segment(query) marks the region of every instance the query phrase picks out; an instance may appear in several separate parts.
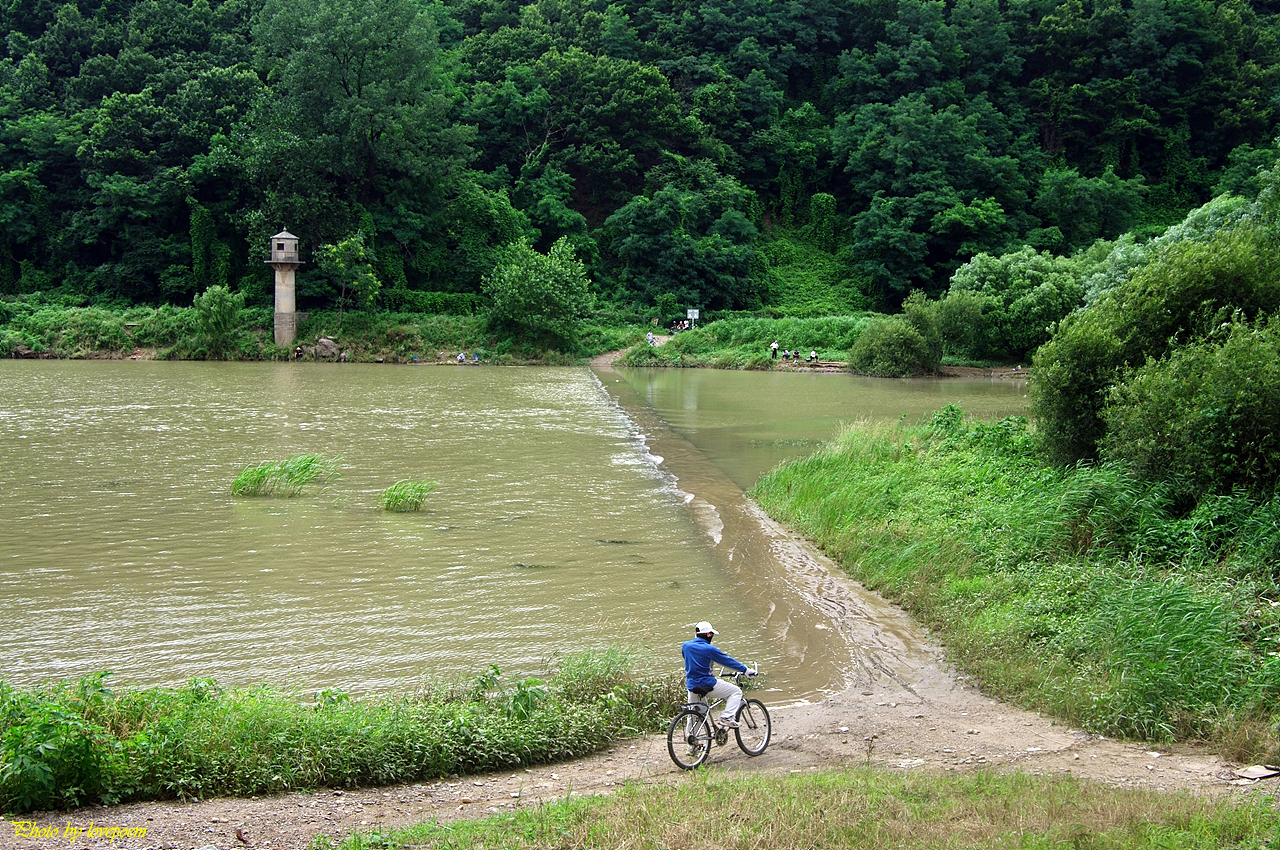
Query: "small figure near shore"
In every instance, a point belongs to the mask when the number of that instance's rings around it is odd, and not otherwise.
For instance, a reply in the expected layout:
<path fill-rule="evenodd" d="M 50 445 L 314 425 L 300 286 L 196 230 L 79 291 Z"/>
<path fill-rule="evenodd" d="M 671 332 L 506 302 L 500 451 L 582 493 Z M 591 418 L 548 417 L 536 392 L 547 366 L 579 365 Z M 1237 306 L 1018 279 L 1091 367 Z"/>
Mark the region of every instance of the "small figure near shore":
<path fill-rule="evenodd" d="M 457 359 L 460 364 L 465 364 L 466 358 L 465 352 L 461 352 L 457 355 Z"/>
<path fill-rule="evenodd" d="M 816 350 L 811 350 L 810 354 L 807 359 L 809 362 L 816 361 L 818 358 Z"/>
<path fill-rule="evenodd" d="M 777 340 L 774 340 L 769 347 L 771 352 L 771 359 L 777 359 L 778 353 L 779 344 Z"/>

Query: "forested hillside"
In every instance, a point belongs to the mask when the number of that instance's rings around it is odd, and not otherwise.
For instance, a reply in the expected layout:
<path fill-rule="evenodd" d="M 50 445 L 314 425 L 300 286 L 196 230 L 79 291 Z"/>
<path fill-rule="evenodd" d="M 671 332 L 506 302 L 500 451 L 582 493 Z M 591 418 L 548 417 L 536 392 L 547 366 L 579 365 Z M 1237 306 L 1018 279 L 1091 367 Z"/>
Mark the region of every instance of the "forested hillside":
<path fill-rule="evenodd" d="M 895 311 L 911 289 L 941 296 L 953 271 L 979 253 L 1006 254 L 1027 247 L 1061 256 L 1125 233 L 1153 236 L 1220 191 L 1249 195 L 1256 168 L 1274 162 L 1280 87 L 1280 2 L 1184 0 L 803 0 L 536 0 L 78 0 L 10 0 L 0 13 L 0 296 L 50 292 L 76 303 L 187 303 L 214 283 L 242 291 L 250 305 L 270 306 L 266 237 L 287 226 L 309 253 L 299 283 L 300 308 L 332 307 L 344 284 L 332 267 L 311 261 L 324 245 L 342 246 L 379 280 L 369 296 L 388 309 L 466 308 L 508 244 L 523 240 L 544 253 L 561 238 L 585 261 L 599 302 L 821 314 L 870 307 Z"/>

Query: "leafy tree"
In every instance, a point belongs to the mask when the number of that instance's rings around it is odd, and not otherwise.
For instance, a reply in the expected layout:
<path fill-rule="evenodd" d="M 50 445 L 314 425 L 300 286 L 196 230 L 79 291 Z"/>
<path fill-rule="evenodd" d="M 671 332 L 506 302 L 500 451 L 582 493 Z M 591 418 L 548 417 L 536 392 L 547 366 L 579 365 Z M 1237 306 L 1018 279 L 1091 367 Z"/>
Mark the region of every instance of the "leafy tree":
<path fill-rule="evenodd" d="M 488 316 L 489 325 L 530 343 L 554 346 L 571 346 L 576 340 L 579 322 L 589 312 L 591 301 L 586 272 L 566 238 L 556 242 L 546 254 L 539 253 L 524 241 L 507 247 L 502 261 L 484 278 L 483 291 L 492 300 Z"/>
<path fill-rule="evenodd" d="M 348 302 L 348 290 L 356 307 L 368 308 L 374 305 L 382 285 L 375 271 L 376 253 L 367 243 L 368 239 L 366 232 L 358 231 L 337 242 L 321 245 L 316 250 L 314 256 L 321 271 L 338 285 L 339 322 L 341 321 L 342 309 Z"/>
<path fill-rule="evenodd" d="M 956 271 L 952 278 L 949 293 L 941 300 L 963 302 L 947 309 L 949 314 L 956 315 L 972 309 L 966 305 L 977 304 L 979 312 L 974 325 L 965 331 L 970 337 L 969 356 L 981 359 L 1018 359 L 1028 355 L 1049 338 L 1051 327 L 1083 303 L 1084 279 L 1096 267 L 1086 259 L 1058 257 L 1026 247 L 997 257 L 982 253 Z"/>
<path fill-rule="evenodd" d="M 272 82 L 272 97 L 261 101 L 253 117 L 253 131 L 246 153 L 250 177 L 268 186 L 268 207 L 277 218 L 297 223 L 301 231 L 332 238 L 348 231 L 357 216 L 356 205 L 371 211 L 376 219 L 393 218 L 400 227 L 424 221 L 469 157 L 469 132 L 449 121 L 437 63 L 437 32 L 431 17 L 411 0 L 268 0 L 255 27 L 259 64 Z"/>
<path fill-rule="evenodd" d="M 653 177 L 663 182 L 650 196 L 638 196 L 608 219 L 605 227 L 611 237 L 611 248 L 620 265 L 623 286 L 648 301 L 663 292 L 676 292 L 681 303 L 715 309 L 749 307 L 756 299 L 752 277 L 754 255 L 752 244 L 758 232 L 746 215 L 753 198 L 737 181 L 720 174 L 710 162 L 675 160 L 668 168 L 656 170 Z"/>

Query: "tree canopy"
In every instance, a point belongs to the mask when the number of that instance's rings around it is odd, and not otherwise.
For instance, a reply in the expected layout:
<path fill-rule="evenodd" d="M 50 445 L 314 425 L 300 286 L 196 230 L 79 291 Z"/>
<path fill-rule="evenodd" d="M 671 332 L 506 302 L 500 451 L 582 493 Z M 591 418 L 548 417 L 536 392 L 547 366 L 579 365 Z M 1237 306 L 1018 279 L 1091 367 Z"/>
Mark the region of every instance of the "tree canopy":
<path fill-rule="evenodd" d="M 525 241 L 541 252 L 568 238 L 601 299 L 646 305 L 667 294 L 686 306 L 733 309 L 859 303 L 895 311 L 913 289 L 941 297 L 953 273 L 975 257 L 1023 251 L 1059 258 L 1131 232 L 1140 243 L 1223 191 L 1257 193 L 1256 170 L 1274 163 L 1280 103 L 1280 8 L 1266 2 L 1189 0 L 814 0 L 803 4 L 745 0 L 676 4 L 660 0 L 118 0 L 5 4 L 0 17 L 0 297 L 42 291 L 84 303 L 189 303 L 192 295 L 217 284 L 269 306 L 269 272 L 260 261 L 268 234 L 287 226 L 310 251 L 364 232 L 384 305 L 415 303 L 417 292 L 478 293 L 505 246 Z M 302 308 L 330 307 L 340 297 L 312 262 L 299 271 Z M 778 274 L 775 240 L 811 255 Z M 817 287 L 834 285 L 839 297 L 814 297 Z"/>

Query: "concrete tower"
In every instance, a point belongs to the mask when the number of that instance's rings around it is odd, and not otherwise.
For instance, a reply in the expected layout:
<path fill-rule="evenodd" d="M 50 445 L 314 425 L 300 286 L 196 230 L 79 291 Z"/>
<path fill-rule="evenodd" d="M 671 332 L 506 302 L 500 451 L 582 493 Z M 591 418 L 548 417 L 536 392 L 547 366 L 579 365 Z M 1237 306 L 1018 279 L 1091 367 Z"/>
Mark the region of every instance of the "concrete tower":
<path fill-rule="evenodd" d="M 295 292 L 295 269 L 302 264 L 299 255 L 298 238 L 285 229 L 271 238 L 268 263 L 275 271 L 274 339 L 277 346 L 284 348 L 291 347 L 296 339 L 297 323 Z"/>

